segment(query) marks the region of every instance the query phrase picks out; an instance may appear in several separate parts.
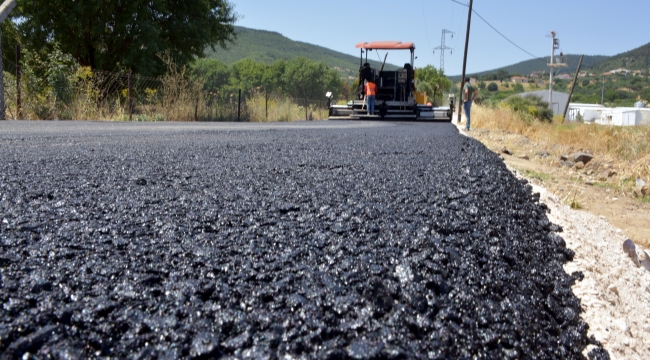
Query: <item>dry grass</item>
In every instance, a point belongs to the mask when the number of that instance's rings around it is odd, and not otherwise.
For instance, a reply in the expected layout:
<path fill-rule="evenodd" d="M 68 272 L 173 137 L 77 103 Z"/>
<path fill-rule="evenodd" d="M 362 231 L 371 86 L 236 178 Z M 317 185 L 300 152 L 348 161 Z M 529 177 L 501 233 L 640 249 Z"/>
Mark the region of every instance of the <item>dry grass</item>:
<path fill-rule="evenodd" d="M 579 151 L 591 152 L 602 160 L 616 165 L 622 171 L 618 174 L 621 181 L 639 178 L 650 180 L 650 127 L 623 127 L 605 126 L 575 123 L 563 123 L 557 119 L 550 123 L 545 123 L 529 119 L 507 108 L 489 108 L 475 105 L 472 109 L 472 126 L 477 128 L 496 129 L 525 136 L 556 155 L 563 154 L 569 154 Z"/>
<path fill-rule="evenodd" d="M 255 122 L 282 122 L 299 120 L 303 119 L 320 120 L 326 119 L 328 115 L 327 109 L 320 108 L 313 106 L 303 106 L 295 102 L 291 99 L 280 97 L 270 97 L 268 100 L 268 118 L 267 113 L 266 99 L 264 94 L 255 94 L 247 100 L 246 104 L 250 117 L 250 121 Z"/>
<path fill-rule="evenodd" d="M 70 73 L 65 74 L 62 81 L 56 88 L 49 82 L 36 76 L 32 71 L 24 71 L 21 84 L 22 102 L 20 115 L 17 110 L 17 96 L 16 79 L 13 74 L 5 72 L 5 93 L 7 116 L 11 119 L 40 120 L 93 120 L 128 121 L 131 117 L 135 121 L 241 121 L 263 122 L 270 121 L 320 120 L 328 118 L 328 111 L 323 106 L 325 102 L 297 100 L 280 96 L 272 96 L 267 100 L 265 94 L 255 93 L 249 96 L 243 95 L 240 109 L 238 97 L 222 98 L 204 89 L 205 79 L 193 77 L 188 67 L 176 65 L 168 52 L 158 55 L 167 67 L 167 73 L 159 78 L 149 78 L 126 74 L 94 71 L 87 67 L 79 67 Z M 129 111 L 129 85 L 131 90 L 132 112 Z"/>

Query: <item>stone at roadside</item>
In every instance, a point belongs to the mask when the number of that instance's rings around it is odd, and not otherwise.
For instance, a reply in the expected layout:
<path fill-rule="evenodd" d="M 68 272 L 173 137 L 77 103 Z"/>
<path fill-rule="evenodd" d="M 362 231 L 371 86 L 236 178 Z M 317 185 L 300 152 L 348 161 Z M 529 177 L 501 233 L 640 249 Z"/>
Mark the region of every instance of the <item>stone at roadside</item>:
<path fill-rule="evenodd" d="M 573 160 L 576 162 L 581 162 L 584 164 L 586 164 L 593 159 L 593 155 L 587 153 L 581 152 L 573 155 Z"/>
<path fill-rule="evenodd" d="M 593 180 L 589 179 L 590 180 L 586 180 L 585 183 L 587 185 L 593 186 L 595 184 Z"/>
<path fill-rule="evenodd" d="M 540 151 L 536 153 L 536 155 L 542 158 L 546 158 L 550 156 L 550 154 L 546 151 Z"/>
<path fill-rule="evenodd" d="M 617 174 L 617 172 L 612 170 L 605 170 L 598 175 L 598 180 L 601 181 L 606 181 L 611 177 Z"/>
<path fill-rule="evenodd" d="M 634 243 L 631 239 L 626 239 L 623 244 L 623 249 L 625 253 L 629 256 L 635 265 L 640 266 L 640 264 L 638 256 L 636 251 L 636 247 Z"/>
<path fill-rule="evenodd" d="M 565 166 L 569 168 L 572 168 L 574 165 L 575 164 L 571 161 L 566 161 L 562 164 Z"/>
<path fill-rule="evenodd" d="M 640 179 L 637 178 L 636 181 L 636 186 L 641 187 L 645 186 L 646 184 L 646 182 L 644 180 Z"/>
<path fill-rule="evenodd" d="M 566 155 L 561 155 L 560 158 L 561 161 L 567 161 L 569 157 Z"/>
<path fill-rule="evenodd" d="M 518 158 L 525 160 L 529 160 L 530 159 L 528 155 L 524 154 L 523 155 L 519 155 Z"/>
<path fill-rule="evenodd" d="M 594 170 L 591 169 L 587 171 L 587 175 L 591 175 L 594 174 Z"/>
<path fill-rule="evenodd" d="M 512 155 L 512 152 L 508 149 L 505 147 L 503 147 L 501 151 L 503 151 L 501 152 L 508 155 Z"/>
<path fill-rule="evenodd" d="M 633 193 L 635 197 L 640 198 L 644 197 L 644 196 L 641 191 L 641 187 L 636 187 L 635 189 L 634 187 Z"/>
<path fill-rule="evenodd" d="M 640 191 L 643 196 L 649 196 L 650 194 L 650 185 L 646 184 L 647 185 L 642 186 L 640 190 Z"/>
<path fill-rule="evenodd" d="M 575 165 L 576 169 L 580 170 L 583 169 L 584 169 L 585 165 L 582 161 L 578 161 Z"/>

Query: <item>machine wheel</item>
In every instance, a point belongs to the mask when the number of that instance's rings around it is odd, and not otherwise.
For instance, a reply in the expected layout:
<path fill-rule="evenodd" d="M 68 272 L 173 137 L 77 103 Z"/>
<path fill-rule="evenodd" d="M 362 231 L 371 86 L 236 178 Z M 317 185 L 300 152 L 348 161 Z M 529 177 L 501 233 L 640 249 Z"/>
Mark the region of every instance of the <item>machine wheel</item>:
<path fill-rule="evenodd" d="M 379 112 L 380 118 L 384 118 L 386 116 L 387 112 L 387 106 L 385 100 L 384 100 L 379 108 Z"/>

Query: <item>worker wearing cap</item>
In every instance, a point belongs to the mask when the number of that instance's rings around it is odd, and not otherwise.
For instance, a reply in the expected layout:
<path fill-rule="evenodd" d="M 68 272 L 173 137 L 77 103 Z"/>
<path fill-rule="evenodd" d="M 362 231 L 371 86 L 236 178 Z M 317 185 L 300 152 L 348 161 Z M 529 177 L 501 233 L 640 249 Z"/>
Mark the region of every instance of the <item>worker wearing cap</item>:
<path fill-rule="evenodd" d="M 463 109 L 465 113 L 466 119 L 466 123 L 465 130 L 470 131 L 470 112 L 472 104 L 476 97 L 478 93 L 478 89 L 475 88 L 470 82 L 470 78 L 466 77 L 464 80 L 463 90 L 462 93 Z"/>
<path fill-rule="evenodd" d="M 364 91 L 366 95 L 366 98 L 368 106 L 368 115 L 374 115 L 375 100 L 376 98 L 377 86 L 371 81 L 365 80 L 364 83 Z"/>

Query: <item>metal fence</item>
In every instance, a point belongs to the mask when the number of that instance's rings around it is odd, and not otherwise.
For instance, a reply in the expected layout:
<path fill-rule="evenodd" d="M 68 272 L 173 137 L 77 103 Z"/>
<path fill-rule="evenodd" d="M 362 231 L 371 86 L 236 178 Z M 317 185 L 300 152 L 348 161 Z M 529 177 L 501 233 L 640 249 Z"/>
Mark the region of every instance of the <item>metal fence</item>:
<path fill-rule="evenodd" d="M 96 71 L 81 67 L 72 72 L 57 72 L 52 69 L 23 69 L 18 51 L 16 60 L 5 57 L 4 65 L 5 107 L 7 119 L 45 119 L 144 121 L 274 121 L 313 120 L 327 118 L 327 101 L 302 98 L 293 98 L 282 95 L 256 92 L 244 93 L 240 90 L 229 94 L 214 94 L 203 89 L 204 79 L 195 79 L 185 76 L 146 77 L 131 73 Z"/>

